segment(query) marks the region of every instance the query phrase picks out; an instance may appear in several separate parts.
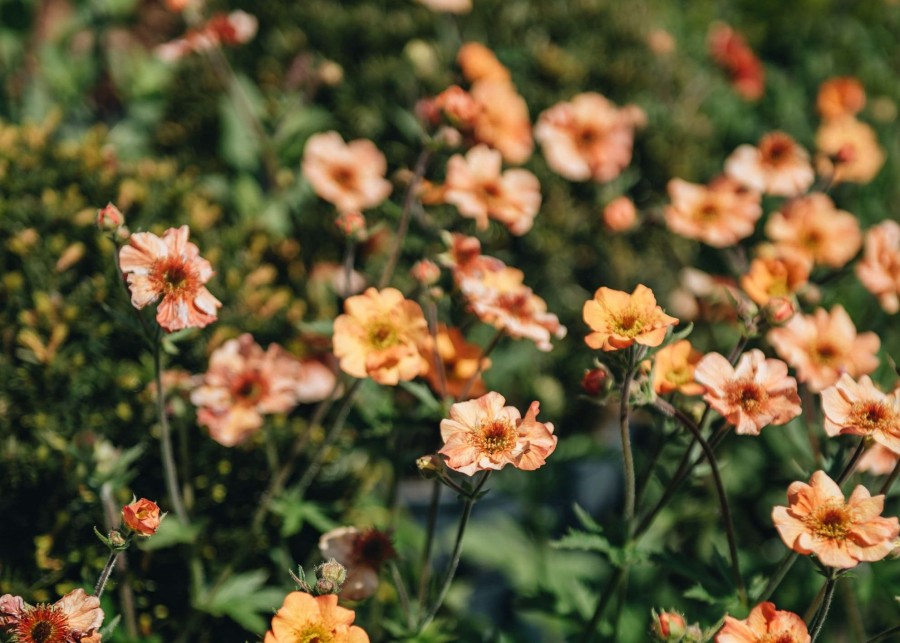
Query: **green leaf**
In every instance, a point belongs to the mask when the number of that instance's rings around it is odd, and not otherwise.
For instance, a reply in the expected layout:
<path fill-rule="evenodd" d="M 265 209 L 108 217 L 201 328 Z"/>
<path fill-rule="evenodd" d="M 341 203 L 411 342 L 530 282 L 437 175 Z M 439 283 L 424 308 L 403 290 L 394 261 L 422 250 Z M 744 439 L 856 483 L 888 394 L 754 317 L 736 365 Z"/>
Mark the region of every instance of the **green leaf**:
<path fill-rule="evenodd" d="M 603 529 L 590 515 L 586 510 L 576 503 L 573 503 L 573 510 L 578 520 L 587 531 L 593 533 L 602 533 Z"/>
<path fill-rule="evenodd" d="M 260 569 L 232 576 L 219 585 L 211 592 L 205 593 L 195 606 L 199 609 L 215 616 L 227 616 L 251 632 L 262 634 L 268 626 L 268 620 L 259 614 L 264 613 L 268 615 L 283 601 L 285 593 L 282 589 L 263 586 L 267 578 L 267 573 Z"/>
<path fill-rule="evenodd" d="M 281 534 L 286 537 L 296 534 L 301 530 L 304 524 L 308 523 L 322 533 L 334 529 L 337 525 L 322 509 L 320 505 L 310 501 L 300 500 L 297 489 L 290 489 L 272 503 L 272 512 L 282 517 Z"/>

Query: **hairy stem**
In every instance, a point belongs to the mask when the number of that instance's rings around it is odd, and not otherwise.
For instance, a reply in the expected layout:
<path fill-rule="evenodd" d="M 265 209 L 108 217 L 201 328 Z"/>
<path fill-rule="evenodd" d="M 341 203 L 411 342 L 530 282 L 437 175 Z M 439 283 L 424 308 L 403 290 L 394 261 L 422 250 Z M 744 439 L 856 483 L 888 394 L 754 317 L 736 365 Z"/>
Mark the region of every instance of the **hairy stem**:
<path fill-rule="evenodd" d="M 153 351 L 156 391 L 156 399 L 157 413 L 160 425 L 160 432 L 161 454 L 166 486 L 174 511 L 180 522 L 184 525 L 189 524 L 189 518 L 182 499 L 173 449 L 170 429 L 165 406 L 165 392 L 163 387 L 162 376 L 161 326 L 157 332 Z"/>
<path fill-rule="evenodd" d="M 831 575 L 827 580 L 825 586 L 824 601 L 815 619 L 814 625 L 811 634 L 811 643 L 815 643 L 823 629 L 830 609 L 837 582 L 837 577 Z"/>
<path fill-rule="evenodd" d="M 424 609 L 424 605 L 431 576 L 431 558 L 433 547 L 441 494 L 443 484 L 440 479 L 436 478 L 433 482 L 432 494 L 428 512 L 425 544 L 422 552 L 417 601 L 418 599 L 419 610 Z"/>
<path fill-rule="evenodd" d="M 94 589 L 94 595 L 99 599 L 103 593 L 108 580 L 114 568 L 120 553 L 118 550 L 112 550 L 100 575 Z"/>

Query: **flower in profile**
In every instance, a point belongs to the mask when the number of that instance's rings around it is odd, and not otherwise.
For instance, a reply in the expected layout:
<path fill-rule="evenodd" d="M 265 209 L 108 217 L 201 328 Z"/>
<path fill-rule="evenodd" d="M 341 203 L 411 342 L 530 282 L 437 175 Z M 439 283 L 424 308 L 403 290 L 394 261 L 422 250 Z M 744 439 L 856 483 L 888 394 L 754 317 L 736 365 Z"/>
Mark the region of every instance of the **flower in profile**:
<path fill-rule="evenodd" d="M 860 459 L 857 465 L 857 471 L 864 472 L 868 472 L 874 475 L 886 475 L 892 472 L 900 459 L 900 452 L 896 452 L 878 443 L 873 443 L 866 451 Z"/>
<path fill-rule="evenodd" d="M 345 302 L 345 312 L 335 320 L 333 342 L 335 356 L 339 359 L 341 370 L 357 378 L 370 377 L 380 384 L 395 385 L 400 381 L 408 381 L 426 372 L 428 368 L 427 356 L 431 341 L 423 311 L 416 302 L 406 299 L 401 292 L 393 288 L 380 289 L 368 288 L 363 294 L 348 298 Z"/>
<path fill-rule="evenodd" d="M 452 85 L 440 93 L 431 101 L 430 106 L 436 113 L 437 119 L 433 119 L 437 125 L 443 119 L 452 126 L 468 132 L 473 129 L 478 116 L 482 108 L 467 91 L 456 85 Z"/>
<path fill-rule="evenodd" d="M 704 387 L 695 381 L 694 374 L 697 365 L 704 355 L 693 348 L 689 340 L 684 339 L 665 346 L 656 353 L 654 357 L 652 384 L 654 391 L 658 394 L 663 395 L 677 390 L 686 395 L 700 395 L 705 391 Z"/>
<path fill-rule="evenodd" d="M 723 626 L 716 636 L 715 643 L 810 643 L 811 638 L 806 625 L 801 617 L 791 612 L 784 610 L 777 610 L 774 604 L 770 602 L 763 602 L 753 608 L 747 618 L 743 620 L 739 620 L 727 615 Z"/>
<path fill-rule="evenodd" d="M 813 473 L 809 484 L 800 481 L 792 482 L 787 491 L 789 506 L 775 506 L 772 513 L 773 522 L 786 545 L 794 551 L 804 555 L 815 554 L 823 565 L 843 569 L 856 567 L 859 562 L 874 562 L 884 558 L 896 547 L 894 542 L 900 533 L 900 524 L 896 517 L 887 518 L 881 517 L 884 507 L 884 495 L 872 496 L 863 485 L 856 486 L 848 501 L 837 483 L 821 470 Z"/>
<path fill-rule="evenodd" d="M 631 161 L 635 128 L 644 122 L 644 113 L 634 105 L 620 109 L 603 96 L 593 92 L 578 94 L 568 102 L 558 103 L 541 114 L 535 127 L 535 138 L 539 141 L 550 168 L 564 178 L 575 181 L 587 181 L 608 182 L 616 178 Z"/>
<path fill-rule="evenodd" d="M 78 588 L 68 593 L 52 605 L 45 604 L 29 605 L 20 597 L 7 594 L 0 597 L 0 628 L 6 631 L 16 643 L 100 643 L 101 637 L 98 630 L 104 618 L 99 599 Z"/>
<path fill-rule="evenodd" d="M 539 180 L 530 172 L 522 169 L 511 169 L 501 173 L 502 157 L 500 152 L 480 144 L 468 151 L 467 156 L 454 155 L 449 159 L 443 195 L 445 201 L 455 206 L 463 216 L 475 219 L 478 229 L 487 229 L 489 217 L 501 221 L 514 235 L 521 235 L 531 229 L 533 220 L 540 208 L 541 196 Z"/>
<path fill-rule="evenodd" d="M 467 42 L 460 47 L 457 56 L 457 61 L 466 80 L 473 84 L 480 81 L 508 82 L 512 80 L 508 70 L 496 57 L 494 53 L 486 46 L 478 42 Z"/>
<path fill-rule="evenodd" d="M 161 238 L 150 232 L 136 233 L 130 236 L 128 244 L 119 251 L 119 262 L 122 272 L 126 275 L 131 294 L 132 305 L 140 309 L 161 298 L 157 311 L 156 320 L 165 331 L 170 332 L 192 327 L 201 328 L 216 320 L 217 310 L 222 304 L 204 287 L 214 273 L 209 262 L 199 256 L 199 248 L 188 240 L 190 232 L 187 225 L 176 228 L 169 228 Z"/>
<path fill-rule="evenodd" d="M 804 257 L 794 253 L 780 253 L 774 248 L 769 248 L 752 260 L 749 270 L 740 280 L 741 287 L 754 302 L 761 306 L 767 306 L 773 298 L 790 298 L 808 283 L 811 267 L 810 262 Z"/>
<path fill-rule="evenodd" d="M 794 254 L 818 264 L 838 268 L 846 264 L 858 251 L 863 241 L 857 218 L 851 213 L 837 209 L 830 197 L 822 193 L 812 193 L 806 196 L 792 200 L 784 204 L 781 209 L 770 216 L 765 228 L 766 235 L 774 242 L 780 252 Z"/>
<path fill-rule="evenodd" d="M 704 399 L 732 425 L 736 427 L 736 433 L 743 435 L 758 435 L 763 427 L 770 425 L 783 425 L 801 413 L 796 380 L 788 375 L 788 366 L 778 359 L 767 359 L 759 349 L 753 349 L 742 355 L 734 368 L 725 357 L 717 353 L 708 353 L 697 365 L 694 378 L 707 389 Z"/>
<path fill-rule="evenodd" d="M 438 453 L 446 458 L 448 467 L 469 476 L 481 470 L 498 470 L 509 464 L 523 470 L 534 470 L 544 465 L 548 456 L 555 450 L 557 442 L 553 424 L 538 422 L 539 402 L 532 402 L 524 418 L 515 407 L 505 406 L 505 398 L 497 392 L 490 392 L 480 398 L 455 404 L 450 407 L 450 418 L 442 420 L 440 427 L 444 446 Z"/>
<path fill-rule="evenodd" d="M 311 136 L 305 145 L 302 163 L 302 171 L 317 195 L 333 204 L 339 211 L 346 212 L 360 211 L 380 205 L 391 194 L 392 186 L 384 177 L 387 170 L 386 159 L 371 140 L 359 139 L 346 143 L 337 131 L 329 131 Z"/>
<path fill-rule="evenodd" d="M 786 133 L 775 131 L 763 136 L 756 147 L 749 145 L 741 145 L 729 156 L 725 163 L 725 173 L 748 188 L 759 192 L 778 196 L 795 197 L 804 194 L 814 182 L 815 177 L 808 152 L 799 145 Z"/>
<path fill-rule="evenodd" d="M 865 91 L 859 80 L 854 77 L 836 77 L 827 80 L 820 85 L 817 97 L 817 110 L 822 118 L 828 120 L 848 116 L 854 116 L 864 108 L 866 101 Z"/>
<path fill-rule="evenodd" d="M 669 181 L 667 190 L 672 203 L 665 208 L 664 214 L 667 226 L 671 231 L 686 237 L 699 240 L 718 248 L 730 246 L 753 234 L 756 223 L 762 214 L 759 193 L 746 189 L 737 182 L 726 177 L 718 177 L 707 186 L 691 183 L 677 178 Z"/>
<path fill-rule="evenodd" d="M 652 291 L 640 283 L 631 294 L 601 286 L 595 293 L 593 299 L 586 301 L 583 307 L 583 319 L 593 332 L 586 336 L 585 341 L 591 348 L 612 351 L 626 348 L 636 343 L 647 346 L 658 346 L 664 340 L 668 327 L 678 324 L 678 319 L 667 315 L 663 311 L 656 303 L 656 299 Z"/>
<path fill-rule="evenodd" d="M 761 62 L 740 34 L 736 32 L 729 26 L 722 23 L 716 23 L 711 26 L 708 39 L 709 50 L 712 57 L 718 65 L 728 72 L 734 90 L 745 100 L 757 100 L 763 95 L 765 88 L 765 73 Z"/>
<path fill-rule="evenodd" d="M 900 452 L 900 390 L 886 395 L 875 387 L 871 379 L 865 375 L 860 378 L 858 383 L 845 373 L 840 378 L 836 384 L 822 391 L 822 404 L 825 417 L 824 428 L 827 434 L 832 437 L 846 434 L 868 436 L 878 443 L 896 452 Z"/>
<path fill-rule="evenodd" d="M 327 559 L 332 558 L 345 567 L 347 575 L 340 593 L 341 598 L 347 600 L 362 600 L 373 595 L 377 589 L 379 580 L 378 575 L 383 564 L 397 555 L 388 535 L 375 529 L 361 530 L 353 526 L 335 528 L 321 536 L 318 545 L 321 555 Z"/>
<path fill-rule="evenodd" d="M 892 315 L 900 310 L 900 225 L 896 221 L 886 220 L 868 230 L 865 235 L 863 256 L 856 266 L 857 275 L 864 287 L 878 298 L 883 309 Z"/>
<path fill-rule="evenodd" d="M 780 357 L 797 370 L 797 379 L 806 384 L 812 392 L 819 392 L 836 383 L 842 374 L 846 373 L 853 377 L 871 373 L 878 365 L 879 336 L 872 332 L 857 334 L 856 328 L 843 306 L 837 305 L 829 312 L 822 308 L 816 309 L 812 315 L 795 314 L 783 327 L 772 329 L 766 337 Z"/>
<path fill-rule="evenodd" d="M 473 132 L 475 140 L 486 144 L 499 151 L 507 163 L 518 164 L 526 162 L 531 156 L 533 149 L 533 142 L 531 124 L 528 108 L 524 99 L 519 95 L 510 81 L 481 80 L 474 83 L 470 89 L 470 96 L 480 108 L 475 118 Z"/>
<path fill-rule="evenodd" d="M 822 123 L 816 134 L 816 146 L 819 152 L 817 156 L 817 168 L 820 174 L 830 177 L 833 183 L 848 182 L 865 184 L 871 181 L 879 172 L 885 161 L 885 153 L 879 144 L 874 130 L 868 125 L 851 116 L 830 119 Z"/>
<path fill-rule="evenodd" d="M 632 229 L 637 223 L 637 211 L 633 201 L 629 198 L 625 196 L 620 196 L 608 203 L 603 210 L 602 216 L 605 226 L 615 232 L 622 232 Z"/>
<path fill-rule="evenodd" d="M 191 394 L 191 401 L 198 409 L 197 415 L 198 423 L 208 429 L 212 438 L 223 446 L 232 446 L 242 443 L 262 427 L 265 415 L 288 412 L 298 404 L 319 401 L 331 394 L 336 382 L 336 376 L 328 367 L 316 360 L 300 360 L 286 352 L 280 345 L 272 343 L 265 352 L 248 333 L 226 342 L 211 354 L 207 371 L 203 376 L 202 382 Z"/>
<path fill-rule="evenodd" d="M 324 643 L 368 643 L 370 639 L 363 629 L 353 624 L 355 617 L 355 611 L 338 606 L 338 595 L 328 594 L 314 597 L 306 592 L 295 591 L 287 595 L 282 605 L 272 619 L 271 627 L 265 636 L 264 643 L 290 643 L 318 641 Z"/>
<path fill-rule="evenodd" d="M 156 503 L 145 498 L 140 499 L 122 507 L 122 518 L 125 525 L 137 534 L 141 536 L 148 537 L 154 535 L 158 529 L 162 519 L 166 514 L 160 514 L 160 508 Z"/>
<path fill-rule="evenodd" d="M 491 359 L 482 356 L 483 350 L 479 345 L 467 342 L 459 329 L 440 324 L 435 337 L 434 348 L 430 356 L 429 369 L 425 376 L 432 389 L 440 395 L 446 387 L 446 393 L 459 401 L 470 380 L 475 377 L 467 393 L 466 399 L 483 395 L 486 389 L 481 374 L 490 367 Z"/>

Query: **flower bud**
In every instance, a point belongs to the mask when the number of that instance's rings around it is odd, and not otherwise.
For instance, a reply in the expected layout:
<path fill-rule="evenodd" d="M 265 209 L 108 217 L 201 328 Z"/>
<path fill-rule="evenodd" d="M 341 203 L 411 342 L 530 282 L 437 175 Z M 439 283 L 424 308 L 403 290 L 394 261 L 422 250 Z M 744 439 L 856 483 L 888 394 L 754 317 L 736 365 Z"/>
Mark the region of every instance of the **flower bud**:
<path fill-rule="evenodd" d="M 651 631 L 658 641 L 669 641 L 676 642 L 682 640 L 687 630 L 687 625 L 683 616 L 675 612 L 670 611 L 657 614 L 653 609 L 653 622 L 651 626 Z"/>
<path fill-rule="evenodd" d="M 316 594 L 320 595 L 325 594 L 336 594 L 340 592 L 343 584 L 346 580 L 347 574 L 346 568 L 332 558 L 315 569 L 317 578 L 316 586 Z"/>
<path fill-rule="evenodd" d="M 784 297 L 772 297 L 766 306 L 766 315 L 772 325 L 781 325 L 787 322 L 795 313 L 795 307 L 793 302 L 790 298 Z"/>
<path fill-rule="evenodd" d="M 416 460 L 416 464 L 423 477 L 427 479 L 432 479 L 440 475 L 444 468 L 443 460 L 438 456 L 434 454 L 430 454 L 421 457 Z"/>
<path fill-rule="evenodd" d="M 610 230 L 618 232 L 626 231 L 634 227 L 637 222 L 637 212 L 633 202 L 628 197 L 620 196 L 609 203 L 603 210 L 603 219 L 605 224 Z"/>
<path fill-rule="evenodd" d="M 361 240 L 365 238 L 366 226 L 366 220 L 362 213 L 355 211 L 341 213 L 336 219 L 335 223 L 339 230 L 345 235 L 350 238 Z"/>
<path fill-rule="evenodd" d="M 127 527 L 139 535 L 147 537 L 151 536 L 155 534 L 165 514 L 160 515 L 160 508 L 156 503 L 144 498 L 140 499 L 122 507 L 122 517 L 124 522 Z"/>
<path fill-rule="evenodd" d="M 437 282 L 440 277 L 441 271 L 438 265 L 427 259 L 422 259 L 414 264 L 410 272 L 413 278 L 423 286 L 430 286 Z"/>
<path fill-rule="evenodd" d="M 126 546 L 127 542 L 125 538 L 119 531 L 115 530 L 111 530 L 108 534 L 108 538 L 110 546 L 114 548 L 123 548 Z"/>
<path fill-rule="evenodd" d="M 108 203 L 106 206 L 98 211 L 96 222 L 98 227 L 103 230 L 115 230 L 124 223 L 124 216 L 118 208 L 113 203 Z"/>
<path fill-rule="evenodd" d="M 581 384 L 582 390 L 588 395 L 592 397 L 596 397 L 605 393 L 610 383 L 610 374 L 608 370 L 604 368 L 600 367 L 586 370 L 582 379 Z"/>

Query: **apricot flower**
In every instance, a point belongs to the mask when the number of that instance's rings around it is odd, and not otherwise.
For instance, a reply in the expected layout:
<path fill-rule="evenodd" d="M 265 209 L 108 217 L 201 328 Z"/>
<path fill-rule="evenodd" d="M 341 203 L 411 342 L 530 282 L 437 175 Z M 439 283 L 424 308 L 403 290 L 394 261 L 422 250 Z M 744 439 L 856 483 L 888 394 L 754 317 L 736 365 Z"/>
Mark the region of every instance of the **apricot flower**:
<path fill-rule="evenodd" d="M 823 82 L 820 86 L 817 98 L 817 109 L 822 118 L 827 120 L 847 116 L 854 116 L 864 108 L 866 101 L 865 91 L 859 80 L 853 77 L 835 77 Z"/>
<path fill-rule="evenodd" d="M 657 352 L 654 358 L 652 385 L 655 392 L 661 395 L 670 393 L 676 390 L 686 395 L 700 395 L 705 391 L 704 387 L 695 381 L 694 376 L 696 366 L 703 356 L 700 352 L 695 350 L 689 341 L 684 339 L 665 346 Z"/>
<path fill-rule="evenodd" d="M 387 168 L 385 157 L 370 140 L 360 139 L 345 143 L 340 134 L 334 131 L 312 135 L 305 145 L 302 166 L 303 173 L 312 186 L 317 195 L 333 204 L 338 210 L 344 212 L 359 211 L 377 206 L 385 200 L 392 191 L 391 184 L 384 178 Z"/>
<path fill-rule="evenodd" d="M 448 394 L 459 401 L 471 378 L 475 377 L 467 393 L 466 399 L 483 395 L 485 391 L 483 379 L 477 373 L 485 371 L 491 364 L 490 358 L 482 358 L 482 348 L 476 344 L 467 342 L 459 329 L 440 324 L 435 337 L 434 350 L 430 357 L 429 369 L 425 376 L 432 389 L 439 394 Z"/>
<path fill-rule="evenodd" d="M 873 443 L 866 451 L 860 459 L 857 466 L 857 471 L 862 472 L 868 472 L 874 475 L 886 475 L 892 472 L 897 466 L 900 459 L 900 452 L 896 452 L 878 443 Z"/>
<path fill-rule="evenodd" d="M 686 237 L 700 240 L 712 246 L 720 248 L 730 246 L 753 234 L 756 223 L 762 214 L 759 194 L 744 188 L 737 182 L 726 177 L 719 177 L 707 186 L 691 183 L 677 178 L 670 181 L 666 187 L 672 204 L 665 208 L 664 216 L 669 230 Z"/>
<path fill-rule="evenodd" d="M 811 638 L 806 625 L 801 617 L 791 612 L 783 610 L 777 610 L 774 604 L 770 602 L 764 602 L 753 608 L 747 618 L 742 621 L 726 615 L 724 625 L 715 638 L 715 643 L 810 643 Z"/>
<path fill-rule="evenodd" d="M 868 376 L 862 376 L 857 383 L 845 372 L 835 385 L 822 391 L 822 404 L 825 416 L 824 429 L 831 436 L 847 434 L 869 436 L 875 441 L 896 452 L 900 452 L 900 391 L 886 394 L 877 389 Z"/>
<path fill-rule="evenodd" d="M 817 168 L 820 173 L 830 177 L 833 182 L 850 182 L 864 184 L 869 182 L 877 175 L 885 161 L 885 153 L 878 143 L 875 131 L 867 124 L 859 121 L 850 115 L 825 121 L 816 133 L 816 145 L 819 152 L 817 159 Z"/>
<path fill-rule="evenodd" d="M 774 298 L 784 298 L 792 296 L 808 283 L 811 266 L 807 259 L 796 254 L 788 253 L 780 256 L 776 251 L 754 258 L 747 273 L 741 277 L 740 282 L 742 288 L 753 301 L 761 306 L 766 306 Z"/>
<path fill-rule="evenodd" d="M 884 495 L 872 496 L 862 484 L 856 487 L 847 501 L 838 484 L 823 471 L 816 471 L 812 476 L 809 484 L 799 481 L 791 483 L 787 491 L 789 506 L 776 506 L 772 513 L 773 521 L 782 539 L 790 549 L 804 555 L 815 554 L 823 565 L 843 569 L 856 567 L 859 562 L 873 562 L 885 558 L 895 547 L 894 541 L 900 534 L 900 524 L 896 517 L 887 518 L 881 517 L 884 507 Z"/>
<path fill-rule="evenodd" d="M 612 351 L 626 348 L 636 343 L 647 346 L 658 346 L 664 340 L 668 327 L 679 323 L 676 318 L 666 315 L 656 303 L 656 299 L 652 291 L 640 283 L 631 294 L 604 287 L 599 288 L 595 293 L 593 299 L 586 302 L 583 307 L 583 318 L 593 332 L 586 336 L 585 341 L 591 348 Z"/>
<path fill-rule="evenodd" d="M 837 209 L 830 197 L 822 193 L 812 193 L 807 196 L 789 201 L 777 212 L 771 215 L 765 227 L 766 234 L 782 252 L 791 253 L 816 263 L 836 268 L 842 267 L 856 254 L 863 242 L 857 218 L 848 212 Z"/>
<path fill-rule="evenodd" d="M 265 634 L 264 643 L 295 643 L 299 641 L 317 641 L 333 643 L 368 643 L 370 639 L 363 629 L 352 624 L 355 618 L 355 611 L 338 606 L 338 597 L 334 593 L 315 597 L 305 592 L 295 591 L 287 595 L 282 605 L 273 617 L 270 630 Z"/>
<path fill-rule="evenodd" d="M 18 643 L 100 643 L 101 637 L 98 631 L 104 618 L 99 599 L 78 588 L 68 593 L 51 605 L 46 604 L 28 605 L 21 597 L 7 594 L 0 597 L 0 629 L 4 630 Z"/>
<path fill-rule="evenodd" d="M 506 162 L 520 165 L 529 159 L 533 150 L 533 142 L 530 118 L 527 103 L 517 92 L 512 83 L 507 81 L 481 80 L 474 83 L 470 89 L 470 96 L 480 108 L 475 117 L 473 131 L 475 140 L 486 144 L 500 152 Z"/>
<path fill-rule="evenodd" d="M 603 221 L 607 228 L 615 232 L 619 232 L 626 231 L 634 227 L 637 223 L 638 214 L 634 202 L 629 198 L 625 196 L 620 196 L 613 200 L 604 207 L 602 214 Z"/>
<path fill-rule="evenodd" d="M 865 288 L 879 299 L 882 308 L 889 313 L 894 314 L 900 310 L 900 225 L 895 221 L 887 220 L 869 229 L 865 236 L 863 257 L 856 266 L 857 275 Z"/>
<path fill-rule="evenodd" d="M 472 83 L 483 81 L 511 82 L 510 73 L 489 48 L 478 42 L 467 42 L 461 46 L 457 54 L 457 61 L 466 80 Z"/>
<path fill-rule="evenodd" d="M 749 189 L 778 196 L 794 197 L 805 193 L 812 184 L 815 178 L 808 152 L 800 146 L 789 136 L 782 132 L 772 132 L 762 137 L 756 147 L 749 145 L 740 145 L 725 162 L 725 171 L 728 176 L 738 181 Z"/>

